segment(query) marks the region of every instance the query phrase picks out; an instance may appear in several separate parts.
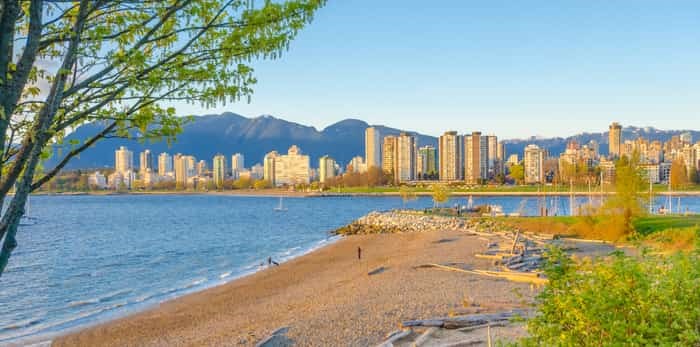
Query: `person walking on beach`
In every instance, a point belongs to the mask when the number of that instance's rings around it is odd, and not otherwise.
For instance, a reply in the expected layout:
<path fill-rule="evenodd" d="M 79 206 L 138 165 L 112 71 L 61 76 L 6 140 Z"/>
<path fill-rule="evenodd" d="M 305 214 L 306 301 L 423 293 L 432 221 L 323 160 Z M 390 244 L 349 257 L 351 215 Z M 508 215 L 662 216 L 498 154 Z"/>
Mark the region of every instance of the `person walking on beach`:
<path fill-rule="evenodd" d="M 361 260 L 362 249 L 359 247 L 358 246 L 357 252 L 358 260 Z"/>

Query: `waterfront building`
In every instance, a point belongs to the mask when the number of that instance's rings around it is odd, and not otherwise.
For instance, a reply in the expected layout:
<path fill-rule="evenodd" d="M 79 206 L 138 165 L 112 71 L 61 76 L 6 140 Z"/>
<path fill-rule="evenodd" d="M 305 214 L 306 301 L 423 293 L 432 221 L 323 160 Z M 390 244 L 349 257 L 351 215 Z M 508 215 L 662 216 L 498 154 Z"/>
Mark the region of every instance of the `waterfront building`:
<path fill-rule="evenodd" d="M 99 171 L 95 171 L 94 173 L 89 175 L 88 178 L 88 186 L 91 188 L 95 188 L 102 189 L 107 188 L 107 177 Z"/>
<path fill-rule="evenodd" d="M 144 173 L 142 173 L 141 178 L 142 182 L 145 187 L 151 187 L 154 186 L 152 185 L 161 181 L 161 177 L 155 172 L 149 169 Z"/>
<path fill-rule="evenodd" d="M 679 139 L 682 144 L 685 145 L 691 145 L 692 143 L 692 134 L 689 132 L 684 132 L 679 135 Z"/>
<path fill-rule="evenodd" d="M 492 178 L 496 176 L 499 172 L 499 159 L 498 155 L 499 145 L 497 136 L 493 135 L 486 136 L 488 147 L 488 178 Z"/>
<path fill-rule="evenodd" d="M 265 155 L 263 162 L 264 170 L 264 175 L 263 173 L 264 180 L 268 181 L 271 185 L 275 186 L 275 169 L 276 159 L 279 155 L 277 151 L 272 151 Z"/>
<path fill-rule="evenodd" d="M 169 176 L 173 174 L 173 161 L 172 156 L 171 156 L 167 153 L 163 152 L 165 153 L 161 153 L 158 157 L 158 174 L 161 176 Z"/>
<path fill-rule="evenodd" d="M 489 177 L 489 145 L 487 137 L 483 137 L 480 132 L 474 132 L 470 135 L 465 135 L 464 138 L 465 144 L 464 148 L 465 168 L 465 181 L 469 184 L 479 184 L 488 179 Z"/>
<path fill-rule="evenodd" d="M 238 178 L 240 171 L 244 170 L 245 168 L 244 155 L 240 153 L 235 153 L 237 154 L 232 155 L 231 162 L 231 166 L 232 170 L 231 171 L 232 175 L 234 178 Z"/>
<path fill-rule="evenodd" d="M 390 175 L 394 175 L 396 170 L 396 154 L 398 143 L 397 144 L 398 138 L 395 136 L 386 136 L 383 141 L 382 152 L 382 169 L 385 173 Z"/>
<path fill-rule="evenodd" d="M 113 189 L 117 190 L 123 188 L 127 189 L 131 189 L 133 181 L 135 180 L 135 175 L 133 171 L 129 170 L 130 171 L 122 172 L 116 171 L 110 175 L 109 174 L 108 181 L 108 186 Z"/>
<path fill-rule="evenodd" d="M 218 189 L 224 188 L 223 187 L 226 176 L 226 157 L 221 154 L 217 154 L 213 159 L 213 169 L 212 174 L 214 183 Z"/>
<path fill-rule="evenodd" d="M 688 175 L 690 175 L 698 169 L 697 147 L 693 146 L 689 144 L 685 144 L 681 152 L 682 154 L 683 161 L 685 164 Z"/>
<path fill-rule="evenodd" d="M 601 158 L 599 165 L 601 172 L 602 178 L 602 182 L 606 184 L 611 184 L 614 180 L 616 172 L 615 162 L 606 158 Z"/>
<path fill-rule="evenodd" d="M 205 160 L 201 160 L 197 163 L 196 168 L 196 175 L 199 176 L 204 176 L 207 174 L 208 168 L 207 164 Z"/>
<path fill-rule="evenodd" d="M 462 180 L 464 176 L 464 162 L 463 158 L 464 148 L 464 141 L 462 136 L 458 135 L 456 131 L 448 131 L 439 137 L 439 143 L 438 147 L 439 155 L 438 159 L 439 163 L 439 179 L 443 181 L 455 181 Z"/>
<path fill-rule="evenodd" d="M 174 170 L 175 178 L 176 185 L 182 188 L 186 187 L 187 181 L 190 176 L 189 174 L 187 157 L 179 153 L 173 157 Z"/>
<path fill-rule="evenodd" d="M 621 154 L 621 138 L 622 126 L 616 122 L 615 122 L 610 125 L 609 130 L 609 156 L 612 158 L 619 158 Z"/>
<path fill-rule="evenodd" d="M 115 171 L 123 174 L 133 170 L 133 152 L 129 150 L 124 146 L 122 146 L 117 150 L 115 152 Z"/>
<path fill-rule="evenodd" d="M 642 171 L 644 176 L 647 180 L 653 184 L 656 184 L 661 183 L 660 166 L 659 164 L 640 164 L 640 168 Z"/>
<path fill-rule="evenodd" d="M 382 166 L 381 161 L 382 156 L 381 149 L 381 135 L 378 129 L 374 127 L 370 127 L 365 130 L 365 162 L 367 169 L 374 167 L 380 168 Z"/>
<path fill-rule="evenodd" d="M 336 173 L 335 172 L 335 168 L 336 164 L 335 160 L 327 155 L 325 155 L 319 159 L 319 179 L 320 183 L 325 183 L 329 179 L 335 177 Z"/>
<path fill-rule="evenodd" d="M 437 175 L 437 152 L 435 147 L 429 145 L 419 148 L 418 151 L 417 158 L 416 162 L 418 174 L 418 179 L 421 179 Z"/>
<path fill-rule="evenodd" d="M 536 145 L 530 144 L 524 148 L 524 180 L 526 184 L 545 183 L 544 165 L 545 155 L 545 151 Z"/>
<path fill-rule="evenodd" d="M 145 174 L 144 173 L 153 171 L 153 159 L 152 154 L 150 150 L 146 149 L 140 153 L 139 163 L 140 165 L 139 169 L 141 174 Z"/>
<path fill-rule="evenodd" d="M 669 162 L 661 162 L 663 163 L 659 163 L 659 178 L 660 182 L 666 184 L 669 182 L 670 177 L 671 165 L 673 165 Z"/>
<path fill-rule="evenodd" d="M 197 161 L 195 157 L 193 156 L 185 156 L 187 174 L 187 178 L 197 176 L 197 164 L 196 166 Z"/>
<path fill-rule="evenodd" d="M 289 148 L 287 155 L 279 155 L 275 152 L 269 153 L 265 158 L 265 179 L 270 181 L 272 185 L 277 186 L 301 184 L 310 184 L 310 157 L 302 154 L 300 149 L 295 144 Z"/>
<path fill-rule="evenodd" d="M 394 178 L 397 183 L 412 181 L 416 179 L 416 137 L 407 133 L 401 133 L 397 140 L 395 172 Z"/>
<path fill-rule="evenodd" d="M 259 163 L 257 163 L 250 168 L 250 175 L 251 179 L 263 179 L 264 177 L 264 166 Z"/>
<path fill-rule="evenodd" d="M 497 146 L 497 156 L 496 154 L 497 161 L 495 171 L 495 175 L 502 174 L 506 173 L 505 172 L 506 150 L 505 142 L 501 141 L 500 141 Z"/>
<path fill-rule="evenodd" d="M 508 166 L 516 165 L 519 164 L 520 160 L 519 159 L 518 154 L 511 154 L 508 158 L 506 162 Z"/>
<path fill-rule="evenodd" d="M 348 172 L 359 173 L 363 173 L 367 171 L 367 167 L 362 156 L 356 156 L 351 159 L 351 160 L 348 165 Z"/>

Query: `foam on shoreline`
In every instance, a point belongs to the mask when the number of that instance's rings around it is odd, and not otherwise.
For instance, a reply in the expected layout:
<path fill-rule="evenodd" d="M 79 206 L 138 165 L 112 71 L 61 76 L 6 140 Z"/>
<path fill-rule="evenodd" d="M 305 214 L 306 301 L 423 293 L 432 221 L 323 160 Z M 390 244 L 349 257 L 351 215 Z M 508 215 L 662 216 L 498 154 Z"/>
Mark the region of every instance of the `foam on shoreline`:
<path fill-rule="evenodd" d="M 214 278 L 200 277 L 182 281 L 187 283 L 153 293 L 146 293 L 108 306 L 81 312 L 67 318 L 52 322 L 41 323 L 45 321 L 44 317 L 29 319 L 0 328 L 0 333 L 8 333 L 0 338 L 0 345 L 23 346 L 28 345 L 39 346 L 50 345 L 53 339 L 97 325 L 119 319 L 145 311 L 157 305 L 189 295 L 231 283 L 269 268 L 258 263 L 254 263 L 242 267 L 237 271 L 233 270 L 225 272 Z M 308 254 L 337 242 L 342 236 L 334 235 L 318 241 L 306 247 L 298 246 L 276 253 L 274 258 L 280 265 Z M 93 299 L 79 300 L 68 303 L 67 307 L 78 307 L 96 304 L 126 294 L 131 291 L 122 290 L 112 292 Z M 29 331 L 26 330 L 12 334 L 10 331 L 30 327 Z"/>

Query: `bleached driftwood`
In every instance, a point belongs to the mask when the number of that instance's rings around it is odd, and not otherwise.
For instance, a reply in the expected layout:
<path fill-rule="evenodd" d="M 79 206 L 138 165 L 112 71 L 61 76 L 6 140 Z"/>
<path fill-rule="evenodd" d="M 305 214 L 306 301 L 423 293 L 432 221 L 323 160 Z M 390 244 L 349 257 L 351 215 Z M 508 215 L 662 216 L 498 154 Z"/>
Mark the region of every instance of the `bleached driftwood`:
<path fill-rule="evenodd" d="M 433 327 L 449 329 L 457 329 L 495 323 L 498 322 L 506 322 L 516 317 L 525 315 L 525 311 L 521 310 L 514 310 L 505 312 L 486 314 L 476 314 L 463 316 L 439 318 L 424 320 L 416 320 L 403 322 L 402 326 L 407 328 L 420 327 Z"/>
<path fill-rule="evenodd" d="M 549 281 L 545 278 L 540 278 L 538 273 L 514 272 L 516 271 L 508 272 L 480 270 L 469 270 L 438 264 L 426 264 L 419 267 L 432 267 L 448 271 L 461 272 L 475 275 L 479 275 L 510 280 L 515 282 L 539 284 L 545 284 Z"/>
<path fill-rule="evenodd" d="M 408 336 L 412 333 L 412 330 L 408 329 L 404 329 L 404 330 L 395 331 L 395 332 L 389 335 L 387 340 L 376 346 L 379 347 L 393 347 L 393 344 L 397 341 Z"/>
<path fill-rule="evenodd" d="M 439 329 L 436 327 L 432 327 L 428 329 L 416 339 L 412 345 L 412 346 L 417 347 L 419 347 L 423 345 L 427 342 L 434 332 L 435 332 Z"/>

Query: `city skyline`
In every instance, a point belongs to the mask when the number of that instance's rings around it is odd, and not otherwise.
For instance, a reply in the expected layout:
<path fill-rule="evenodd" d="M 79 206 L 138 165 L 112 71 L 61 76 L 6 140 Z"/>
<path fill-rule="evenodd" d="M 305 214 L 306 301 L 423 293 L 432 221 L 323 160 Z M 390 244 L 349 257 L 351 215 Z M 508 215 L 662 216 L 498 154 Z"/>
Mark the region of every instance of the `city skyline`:
<path fill-rule="evenodd" d="M 565 151 L 557 156 L 535 144 L 529 144 L 523 149 L 522 160 L 518 160 L 518 152 L 510 154 L 496 135 L 483 135 L 479 130 L 460 135 L 455 131 L 446 131 L 439 139 L 438 148 L 429 145 L 421 146 L 416 136 L 405 132 L 395 135 L 381 136 L 377 128 L 369 127 L 364 130 L 365 158 L 360 153 L 351 159 L 344 171 L 342 164 L 326 154 L 319 159 L 318 166 L 312 166 L 310 157 L 295 144 L 290 146 L 285 156 L 274 149 L 262 158 L 263 165 L 257 164 L 248 171 L 244 165 L 244 155 L 240 153 L 232 154 L 229 172 L 225 155 L 218 153 L 213 158 L 213 170 L 209 171 L 205 159 L 198 162 L 194 156 L 177 153 L 173 159 L 173 172 L 163 173 L 164 161 L 170 160 L 168 152 L 158 155 L 158 174 L 154 173 L 152 152 L 148 148 L 140 153 L 139 177 L 148 184 L 175 179 L 177 187 L 183 188 L 213 181 L 217 188 L 222 188 L 226 178 L 264 179 L 272 186 L 292 186 L 319 181 L 323 183 L 336 176 L 346 173 L 369 174 L 375 169 L 388 177 L 396 184 L 420 181 L 463 182 L 469 185 L 482 185 L 489 182 L 504 184 L 514 165 L 522 165 L 523 178 L 510 177 L 515 183 L 536 184 L 551 183 L 555 180 L 572 182 L 584 176 L 589 180 L 600 173 L 600 181 L 612 181 L 615 171 L 615 160 L 637 155 L 639 168 L 643 170 L 651 183 L 660 183 L 669 179 L 672 163 L 681 161 L 689 180 L 694 180 L 700 170 L 700 141 L 694 143 L 692 133 L 681 133 L 664 142 L 642 137 L 622 140 L 621 133 L 622 125 L 613 121 L 609 126 L 608 156 L 601 154 L 599 142 L 592 140 L 582 145 L 575 140 L 569 140 Z M 116 189 L 123 185 L 130 189 L 136 176 L 132 152 L 122 145 L 115 152 L 115 172 L 109 176 L 110 186 Z M 108 182 L 97 170 L 91 177 L 91 182 Z"/>
<path fill-rule="evenodd" d="M 697 39 L 700 35 L 697 25 L 700 4 L 696 2 L 676 2 L 672 5 L 637 1 L 593 2 L 576 1 L 547 6 L 530 2 L 495 2 L 483 3 L 448 1 L 416 11 L 418 2 L 384 1 L 378 4 L 358 0 L 330 3 L 320 11 L 313 25 L 303 32 L 283 57 L 284 64 L 261 62 L 253 64 L 259 80 L 250 104 L 221 105 L 209 110 L 193 105 L 178 105 L 178 114 L 208 114 L 229 111 L 251 115 L 269 114 L 321 129 L 344 118 L 360 118 L 371 124 L 393 125 L 406 129 L 422 129 L 423 133 L 438 136 L 457 122 L 461 129 L 480 129 L 484 134 L 497 133 L 504 139 L 559 135 L 563 129 L 592 132 L 607 127 L 610 120 L 665 129 L 700 129 L 700 118 L 697 109 L 700 92 Z M 355 19 L 367 17 L 367 8 L 372 8 L 371 19 L 358 30 Z M 418 21 L 432 23 L 429 27 L 415 25 Z"/>

